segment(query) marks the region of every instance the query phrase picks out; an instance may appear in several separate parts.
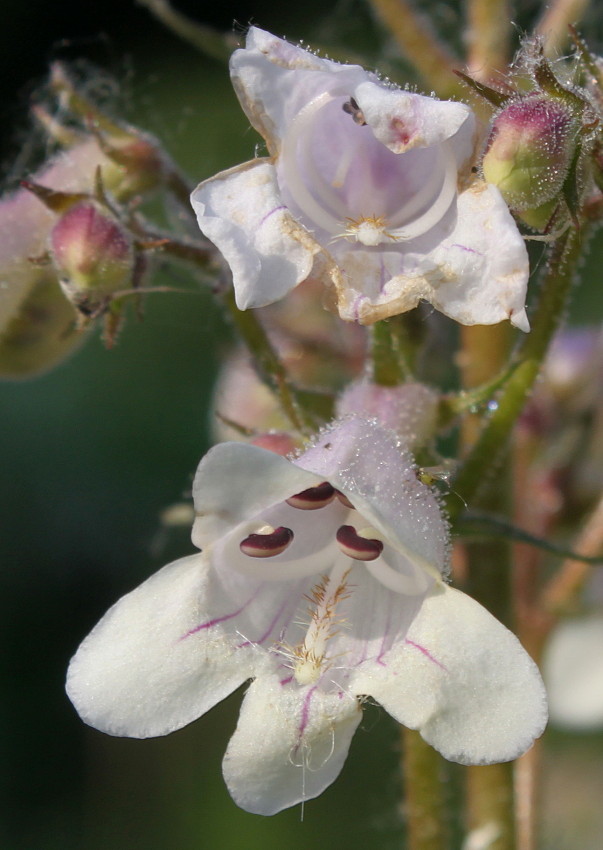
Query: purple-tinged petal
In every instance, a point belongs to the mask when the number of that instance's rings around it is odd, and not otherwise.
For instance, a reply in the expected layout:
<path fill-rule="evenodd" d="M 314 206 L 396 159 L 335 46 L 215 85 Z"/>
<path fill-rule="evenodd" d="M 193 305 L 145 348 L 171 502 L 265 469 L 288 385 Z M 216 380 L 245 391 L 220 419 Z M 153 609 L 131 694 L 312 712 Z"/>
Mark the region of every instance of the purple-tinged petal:
<path fill-rule="evenodd" d="M 436 498 L 432 491 L 417 479 L 414 462 L 408 450 L 397 442 L 395 435 L 375 423 L 352 417 L 323 432 L 313 447 L 305 452 L 295 463 L 323 477 L 347 496 L 358 512 L 376 528 L 398 553 L 433 576 L 446 571 L 448 556 L 448 530 Z"/>
<path fill-rule="evenodd" d="M 381 668 L 359 667 L 348 685 L 354 694 L 370 694 L 398 721 L 411 728 L 419 730 L 424 739 L 450 760 L 465 764 L 485 764 L 512 760 L 525 752 L 542 732 L 547 720 L 546 695 L 538 669 L 515 636 L 474 600 L 459 591 L 441 585 L 426 597 L 403 642 L 397 644 L 382 660 L 386 663 Z"/>
<path fill-rule="evenodd" d="M 322 249 L 305 228 L 298 224 L 284 205 L 277 182 L 274 166 L 267 160 L 258 159 L 222 173 L 200 184 L 190 198 L 197 216 L 200 229 L 219 249 L 231 267 L 237 304 L 240 309 L 264 306 L 279 299 L 310 275 L 315 256 Z"/>
<path fill-rule="evenodd" d="M 244 699 L 237 727 L 227 749 L 223 764 L 224 777 L 232 797 L 241 808 L 257 814 L 270 815 L 317 796 L 337 778 L 347 755 L 351 739 L 360 721 L 362 713 L 357 701 L 341 691 L 325 693 L 314 686 L 302 687 L 273 675 L 263 677 L 252 683 Z"/>
<path fill-rule="evenodd" d="M 465 325 L 497 323 L 506 319 L 523 331 L 530 330 L 524 307 L 530 264 L 526 247 L 498 190 L 484 183 L 476 183 L 457 197 L 455 215 L 449 214 L 429 233 L 409 243 L 404 254 L 390 250 L 377 254 L 360 251 L 348 253 L 343 262 L 347 278 L 335 281 L 339 311 L 342 318 L 367 324 L 411 309 L 424 299 L 446 315 Z"/>
<path fill-rule="evenodd" d="M 525 309 L 526 290 L 529 273 L 529 260 L 525 244 L 497 187 L 483 183 L 477 183 L 459 196 L 456 228 L 429 256 L 440 271 L 440 282 L 433 280 L 428 300 L 446 315 L 464 324 L 493 324 L 508 318 L 510 322 L 524 332 L 530 331 Z"/>
<path fill-rule="evenodd" d="M 253 126 L 266 139 L 271 155 L 277 154 L 289 124 L 302 108 L 316 96 L 325 92 L 351 96 L 357 85 L 366 80 L 376 79 L 359 66 L 340 64 L 317 56 L 253 26 L 249 31 L 245 48 L 234 52 L 230 61 L 230 68 L 233 85 L 241 104 Z"/>

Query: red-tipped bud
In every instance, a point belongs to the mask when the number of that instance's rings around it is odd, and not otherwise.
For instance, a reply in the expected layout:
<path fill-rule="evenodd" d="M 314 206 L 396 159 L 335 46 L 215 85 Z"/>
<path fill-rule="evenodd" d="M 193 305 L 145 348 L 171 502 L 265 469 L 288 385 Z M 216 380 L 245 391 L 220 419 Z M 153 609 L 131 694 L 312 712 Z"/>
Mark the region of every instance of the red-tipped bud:
<path fill-rule="evenodd" d="M 562 101 L 539 94 L 534 94 L 509 103 L 495 118 L 483 163 L 483 171 L 486 181 L 497 186 L 511 208 L 520 212 L 537 209 L 560 194 L 574 153 L 579 126 L 574 110 Z"/>
<path fill-rule="evenodd" d="M 66 293 L 83 312 L 91 314 L 102 301 L 116 292 L 131 287 L 135 268 L 135 254 L 132 239 L 118 220 L 91 199 L 76 204 L 60 217 L 50 233 L 50 253 Z"/>

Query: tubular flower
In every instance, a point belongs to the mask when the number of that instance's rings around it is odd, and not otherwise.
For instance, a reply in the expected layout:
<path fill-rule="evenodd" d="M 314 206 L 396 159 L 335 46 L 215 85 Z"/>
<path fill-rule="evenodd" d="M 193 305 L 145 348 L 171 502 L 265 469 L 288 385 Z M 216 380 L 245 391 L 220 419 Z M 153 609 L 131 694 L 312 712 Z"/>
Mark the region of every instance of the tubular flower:
<path fill-rule="evenodd" d="M 253 160 L 202 182 L 191 197 L 202 232 L 217 245 L 231 267 L 238 307 L 261 307 L 278 300 L 306 278 L 318 278 L 325 284 L 341 318 L 367 324 L 414 308 L 422 298 L 462 324 L 492 324 L 507 319 L 526 332 L 529 328 L 524 306 L 529 263 L 524 243 L 497 188 L 469 176 L 475 142 L 475 122 L 471 109 L 462 103 L 441 101 L 398 89 L 356 66 L 344 65 L 320 58 L 254 27 L 250 30 L 245 49 L 237 50 L 231 58 L 231 75 L 238 97 L 253 126 L 264 136 L 270 156 Z"/>
<path fill-rule="evenodd" d="M 323 432 L 312 447 L 293 462 L 255 446 L 232 443 L 217 445 L 201 462 L 194 485 L 196 516 L 192 538 L 203 552 L 172 563 L 118 602 L 85 640 L 72 661 L 67 682 L 68 694 L 85 722 L 108 733 L 142 738 L 167 734 L 197 718 L 247 680 L 252 679 L 222 765 L 226 782 L 236 803 L 248 811 L 268 815 L 320 794 L 340 773 L 366 696 L 373 696 L 395 719 L 417 730 L 447 758 L 464 763 L 485 763 L 516 758 L 541 733 L 546 719 L 544 691 L 538 671 L 515 637 L 477 603 L 443 583 L 448 551 L 447 527 L 432 491 L 417 480 L 411 456 L 392 434 L 374 423 L 347 418 Z"/>

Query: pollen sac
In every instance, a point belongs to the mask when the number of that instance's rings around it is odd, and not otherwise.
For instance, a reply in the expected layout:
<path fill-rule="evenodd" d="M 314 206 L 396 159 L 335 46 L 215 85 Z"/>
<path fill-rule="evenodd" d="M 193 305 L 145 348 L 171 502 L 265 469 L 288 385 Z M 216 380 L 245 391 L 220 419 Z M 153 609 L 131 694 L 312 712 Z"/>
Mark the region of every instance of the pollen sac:
<path fill-rule="evenodd" d="M 292 530 L 282 526 L 277 528 L 272 532 L 264 534 L 260 533 L 254 533 L 245 538 L 240 544 L 240 549 L 242 553 L 251 557 L 260 558 L 266 558 L 278 555 L 285 551 L 292 541 L 294 537 Z"/>
<path fill-rule="evenodd" d="M 349 525 L 343 525 L 338 530 L 336 536 L 337 543 L 344 554 L 354 559 L 364 561 L 372 561 L 379 557 L 383 549 L 383 544 L 380 540 L 374 539 L 368 539 L 358 535 L 354 527 Z"/>
<path fill-rule="evenodd" d="M 309 488 L 287 499 L 286 502 L 292 507 L 303 510 L 315 510 L 326 506 L 335 498 L 335 490 L 329 482 L 324 482 L 316 486 Z"/>
<path fill-rule="evenodd" d="M 366 126 L 366 120 L 355 99 L 352 97 L 349 101 L 345 102 L 342 106 L 343 111 L 347 114 L 351 115 L 353 120 L 358 126 Z"/>

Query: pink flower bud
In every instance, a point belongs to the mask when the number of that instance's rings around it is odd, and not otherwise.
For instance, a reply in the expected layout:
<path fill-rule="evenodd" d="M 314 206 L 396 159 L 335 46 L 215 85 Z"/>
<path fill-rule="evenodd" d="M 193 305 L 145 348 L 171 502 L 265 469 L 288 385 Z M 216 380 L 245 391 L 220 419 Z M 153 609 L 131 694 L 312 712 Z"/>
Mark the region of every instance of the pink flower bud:
<path fill-rule="evenodd" d="M 82 309 L 86 304 L 94 310 L 94 302 L 131 286 L 135 262 L 132 240 L 118 220 L 92 200 L 86 200 L 72 206 L 55 224 L 50 234 L 50 247 L 51 255 L 66 293 Z"/>
<path fill-rule="evenodd" d="M 560 193 L 574 152 L 578 125 L 571 107 L 560 100 L 554 100 L 539 93 L 509 103 L 495 118 L 483 163 L 484 178 L 498 187 L 509 206 L 517 211 L 533 210 L 549 201 Z"/>
<path fill-rule="evenodd" d="M 380 386 L 364 379 L 350 384 L 340 397 L 337 407 L 338 416 L 359 415 L 366 419 L 375 419 L 383 426 L 392 430 L 410 446 L 415 448 L 424 445 L 432 437 L 436 427 L 439 400 L 436 392 L 428 387 L 418 383 L 410 383 L 393 387 Z"/>

